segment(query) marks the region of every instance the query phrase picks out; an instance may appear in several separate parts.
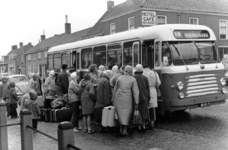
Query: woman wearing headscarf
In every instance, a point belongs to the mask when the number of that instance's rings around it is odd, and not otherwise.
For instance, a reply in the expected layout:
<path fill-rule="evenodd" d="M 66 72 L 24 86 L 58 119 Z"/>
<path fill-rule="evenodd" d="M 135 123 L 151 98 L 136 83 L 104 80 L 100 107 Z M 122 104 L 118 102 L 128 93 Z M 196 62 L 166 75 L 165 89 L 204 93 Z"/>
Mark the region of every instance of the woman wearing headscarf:
<path fill-rule="evenodd" d="M 53 89 L 55 85 L 55 80 L 54 79 L 55 73 L 53 69 L 52 71 L 50 71 L 49 75 L 46 79 L 44 85 L 44 96 L 48 96 L 51 89 Z"/>
<path fill-rule="evenodd" d="M 73 113 L 71 120 L 71 122 L 74 127 L 74 132 L 79 132 L 79 109 L 80 101 L 78 97 L 78 96 L 80 92 L 80 87 L 78 83 L 77 82 L 77 74 L 78 73 L 74 72 L 69 76 L 71 76 L 71 80 L 69 85 L 68 94 L 68 98 L 71 105 L 71 106 Z"/>
<path fill-rule="evenodd" d="M 133 70 L 131 66 L 126 66 L 124 70 L 124 75 L 120 76 L 116 83 L 115 87 L 114 88 L 113 99 L 114 105 L 116 109 L 120 125 L 120 133 L 123 135 L 128 135 L 127 131 L 127 127 L 130 123 L 130 120 L 132 115 L 133 109 L 133 104 L 138 105 L 139 101 L 139 92 L 137 83 L 136 79 L 132 76 Z"/>
<path fill-rule="evenodd" d="M 39 81 L 39 77 L 35 74 L 33 77 L 34 82 L 32 84 L 31 89 L 33 89 L 37 92 L 38 96 L 42 95 L 41 89 L 40 86 L 41 86 Z"/>
<path fill-rule="evenodd" d="M 150 98 L 149 83 L 148 79 L 143 74 L 143 66 L 141 64 L 137 64 L 139 65 L 136 65 L 135 70 L 135 74 L 134 76 L 137 82 L 139 90 L 139 103 L 138 108 L 143 120 L 143 122 L 142 127 L 145 132 L 146 126 L 146 120 L 150 119 L 149 118 L 148 111 L 148 102 Z M 139 128 L 140 129 L 141 129 L 140 125 Z"/>
<path fill-rule="evenodd" d="M 98 73 L 98 77 L 100 80 L 102 76 L 104 71 L 105 71 L 105 66 L 101 65 L 99 67 Z"/>
<path fill-rule="evenodd" d="M 95 88 L 97 86 L 98 82 L 98 75 L 97 66 L 95 64 L 91 64 L 93 65 L 90 65 L 89 70 L 91 78 L 91 80 L 90 78 L 91 82 L 94 86 Z"/>
<path fill-rule="evenodd" d="M 110 84 L 112 88 L 114 88 L 117 80 L 119 77 L 123 75 L 119 69 L 118 66 L 114 66 L 112 70 L 113 74 L 112 78 L 110 80 Z"/>
<path fill-rule="evenodd" d="M 143 70 L 143 75 L 147 77 L 149 82 L 150 95 L 149 106 L 154 115 L 152 119 L 154 120 L 151 120 L 151 115 L 150 118 L 150 125 L 153 129 L 154 125 L 154 121 L 156 120 L 155 109 L 157 106 L 158 108 L 157 99 L 157 91 L 155 87 L 156 86 L 160 86 L 161 82 L 159 77 L 157 73 L 154 71 L 149 69 L 147 64 L 143 64 L 144 69 Z"/>
<path fill-rule="evenodd" d="M 95 122 L 100 123 L 101 123 L 102 113 L 103 108 L 107 106 L 111 105 L 111 100 L 112 96 L 111 87 L 109 83 L 109 79 L 110 79 L 112 75 L 112 71 L 108 70 L 107 70 L 103 72 L 103 76 L 101 78 L 98 83 L 97 92 L 97 100 L 95 105 L 94 120 Z"/>
<path fill-rule="evenodd" d="M 91 77 L 88 73 L 84 75 L 84 78 L 80 84 L 81 86 L 81 98 L 82 112 L 83 118 L 84 132 L 92 133 L 94 132 L 91 128 L 91 117 L 93 113 L 94 109 L 95 102 L 94 101 L 95 97 L 95 93 L 93 84 L 91 82 Z"/>

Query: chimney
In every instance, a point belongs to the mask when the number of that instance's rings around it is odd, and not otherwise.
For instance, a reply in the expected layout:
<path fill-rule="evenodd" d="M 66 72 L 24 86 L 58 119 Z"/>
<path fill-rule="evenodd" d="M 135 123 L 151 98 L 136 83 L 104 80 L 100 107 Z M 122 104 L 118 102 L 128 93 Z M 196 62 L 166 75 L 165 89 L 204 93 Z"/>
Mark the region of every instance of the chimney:
<path fill-rule="evenodd" d="M 17 49 L 17 45 L 13 45 L 12 48 L 12 50 L 16 50 Z"/>
<path fill-rule="evenodd" d="M 110 10 L 113 6 L 114 8 L 114 1 L 110 0 L 108 1 L 107 2 L 107 10 Z"/>
<path fill-rule="evenodd" d="M 23 42 L 20 42 L 19 45 L 21 49 L 23 46 Z"/>
<path fill-rule="evenodd" d="M 45 40 L 45 35 L 41 35 L 41 41 Z"/>
<path fill-rule="evenodd" d="M 67 16 L 66 14 L 66 18 L 65 29 L 65 34 L 71 34 L 71 25 L 72 24 L 68 23 Z"/>

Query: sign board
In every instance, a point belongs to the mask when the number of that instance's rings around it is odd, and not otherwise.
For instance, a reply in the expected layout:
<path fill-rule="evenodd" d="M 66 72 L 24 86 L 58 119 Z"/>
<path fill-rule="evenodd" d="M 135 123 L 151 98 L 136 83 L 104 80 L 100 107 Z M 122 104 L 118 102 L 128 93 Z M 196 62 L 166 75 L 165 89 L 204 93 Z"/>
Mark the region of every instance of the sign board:
<path fill-rule="evenodd" d="M 174 37 L 178 39 L 209 39 L 210 37 L 210 35 L 208 31 L 206 30 L 175 30 L 173 33 Z"/>
<path fill-rule="evenodd" d="M 151 26 L 152 25 L 156 25 L 156 12 L 148 11 L 143 11 L 141 12 L 142 18 L 142 25 L 147 25 Z"/>

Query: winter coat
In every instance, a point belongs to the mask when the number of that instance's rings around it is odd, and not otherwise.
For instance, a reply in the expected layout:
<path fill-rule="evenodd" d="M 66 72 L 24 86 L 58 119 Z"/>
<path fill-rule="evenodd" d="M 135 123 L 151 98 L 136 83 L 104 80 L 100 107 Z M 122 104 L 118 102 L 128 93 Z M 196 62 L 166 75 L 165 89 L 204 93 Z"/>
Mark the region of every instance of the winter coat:
<path fill-rule="evenodd" d="M 13 88 L 11 87 L 9 91 L 9 103 L 12 104 L 16 104 L 18 99 L 17 98 L 17 94 L 15 88 Z"/>
<path fill-rule="evenodd" d="M 122 73 L 118 73 L 114 75 L 110 80 L 110 85 L 113 87 L 115 87 L 116 82 L 121 75 L 122 77 Z"/>
<path fill-rule="evenodd" d="M 91 82 L 95 87 L 98 83 L 98 75 L 94 73 L 90 73 L 91 79 L 90 80 Z"/>
<path fill-rule="evenodd" d="M 26 99 L 26 101 L 24 103 L 24 109 L 28 109 L 31 113 L 32 117 L 32 119 L 39 119 L 39 117 L 41 113 L 38 105 L 36 100 Z"/>
<path fill-rule="evenodd" d="M 64 94 L 68 94 L 69 82 L 68 74 L 66 72 L 62 71 L 58 76 L 57 82 L 56 85 L 60 87 L 60 88 L 63 93 Z"/>
<path fill-rule="evenodd" d="M 143 74 L 142 76 L 142 72 L 135 72 L 135 75 L 134 76 L 137 82 L 139 91 L 139 103 L 138 108 L 141 115 L 143 119 L 149 119 L 148 112 L 148 104 L 150 97 L 149 82 L 147 78 Z"/>
<path fill-rule="evenodd" d="M 24 109 L 25 103 L 26 101 L 30 100 L 30 98 L 29 93 L 24 94 L 21 98 L 19 103 L 20 105 L 20 109 L 21 111 L 25 109 L 25 107 Z"/>
<path fill-rule="evenodd" d="M 78 97 L 78 96 L 80 92 L 80 87 L 77 83 L 76 81 L 72 80 L 71 80 L 69 85 L 68 94 L 68 98 L 69 102 L 74 102 L 79 100 Z"/>
<path fill-rule="evenodd" d="M 161 82 L 159 77 L 157 73 L 154 71 L 152 71 L 148 68 L 144 68 L 143 73 L 143 75 L 147 77 L 149 81 L 150 93 L 150 102 L 149 100 L 150 107 L 154 107 L 154 108 L 158 107 L 157 100 L 157 92 L 155 86 L 156 85 L 160 86 Z"/>
<path fill-rule="evenodd" d="M 44 94 L 45 96 L 48 95 L 50 90 L 54 88 L 55 84 L 54 78 L 53 78 L 49 76 L 49 77 L 46 78 L 44 85 Z"/>
<path fill-rule="evenodd" d="M 99 80 L 97 88 L 97 98 L 95 107 L 103 107 L 107 106 L 111 104 L 112 93 L 111 92 L 111 87 L 109 83 L 109 80 L 106 74 L 103 74 L 102 78 Z"/>
<path fill-rule="evenodd" d="M 119 77 L 114 88 L 114 92 L 113 97 L 114 105 L 117 111 L 118 118 L 121 125 L 129 125 L 132 114 L 133 109 L 133 105 L 139 103 L 139 92 L 137 83 L 135 78 L 130 75 L 123 75 Z"/>
<path fill-rule="evenodd" d="M 38 96 L 42 95 L 41 89 L 40 86 L 41 86 L 39 82 L 40 81 L 34 81 L 32 84 L 31 89 L 33 89 L 37 92 Z"/>
<path fill-rule="evenodd" d="M 95 103 L 94 101 L 95 97 L 95 93 L 93 83 L 92 85 L 91 81 L 82 81 L 81 86 L 81 97 L 82 113 L 84 115 L 89 115 L 93 113 Z"/>
<path fill-rule="evenodd" d="M 6 81 L 6 83 L 2 83 L 0 86 L 0 97 L 1 97 L 5 100 L 7 98 L 9 98 L 9 85 Z"/>

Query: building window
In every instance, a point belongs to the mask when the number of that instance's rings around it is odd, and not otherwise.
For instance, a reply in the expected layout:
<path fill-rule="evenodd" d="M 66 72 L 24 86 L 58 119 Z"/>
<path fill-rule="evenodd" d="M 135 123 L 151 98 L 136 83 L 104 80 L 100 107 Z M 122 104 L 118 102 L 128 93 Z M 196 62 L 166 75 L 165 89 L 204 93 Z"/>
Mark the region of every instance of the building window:
<path fill-rule="evenodd" d="M 198 25 L 199 23 L 199 18 L 195 18 L 191 17 L 189 19 L 189 24 Z"/>
<path fill-rule="evenodd" d="M 227 34 L 227 20 L 219 20 L 219 29 L 220 39 L 228 39 Z"/>
<path fill-rule="evenodd" d="M 134 17 L 130 17 L 129 19 L 128 17 L 128 29 L 130 30 L 135 29 L 135 21 Z"/>
<path fill-rule="evenodd" d="M 36 55 L 35 54 L 37 53 L 34 53 L 33 56 L 34 56 L 34 60 L 36 60 Z"/>
<path fill-rule="evenodd" d="M 41 59 L 41 52 L 38 52 L 38 59 Z"/>
<path fill-rule="evenodd" d="M 28 61 L 32 60 L 31 59 L 31 54 L 28 54 L 27 57 Z"/>
<path fill-rule="evenodd" d="M 116 31 L 115 23 L 111 23 L 110 26 L 110 34 L 114 34 Z"/>
<path fill-rule="evenodd" d="M 47 58 L 47 51 L 44 51 L 44 58 Z"/>
<path fill-rule="evenodd" d="M 157 20 L 157 25 L 167 24 L 167 16 L 161 15 L 157 15 L 156 22 Z"/>
<path fill-rule="evenodd" d="M 28 65 L 28 74 L 29 76 L 32 72 L 32 66 L 30 65 Z"/>

